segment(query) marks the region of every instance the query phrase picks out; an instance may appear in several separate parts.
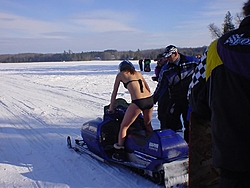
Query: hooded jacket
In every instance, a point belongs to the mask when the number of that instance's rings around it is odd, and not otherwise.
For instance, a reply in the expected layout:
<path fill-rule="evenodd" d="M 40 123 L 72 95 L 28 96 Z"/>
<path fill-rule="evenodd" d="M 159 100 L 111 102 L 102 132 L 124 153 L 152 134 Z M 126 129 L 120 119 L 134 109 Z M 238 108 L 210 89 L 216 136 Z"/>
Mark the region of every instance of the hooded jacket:
<path fill-rule="evenodd" d="M 217 40 L 211 43 L 208 49 L 206 68 L 206 77 L 208 92 L 208 104 L 211 110 L 211 124 L 213 143 L 213 162 L 216 167 L 227 170 L 242 172 L 250 171 L 250 120 L 250 16 L 247 16 L 241 23 L 238 29 L 236 29 L 227 33 Z"/>

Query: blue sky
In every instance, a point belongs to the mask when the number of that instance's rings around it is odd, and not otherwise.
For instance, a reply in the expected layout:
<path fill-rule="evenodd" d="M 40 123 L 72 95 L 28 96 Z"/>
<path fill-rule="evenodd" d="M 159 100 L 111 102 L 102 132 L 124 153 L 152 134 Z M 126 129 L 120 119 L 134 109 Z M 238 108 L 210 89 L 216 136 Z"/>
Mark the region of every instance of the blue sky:
<path fill-rule="evenodd" d="M 109 49 L 114 49 L 119 51 L 126 50 L 137 50 L 154 49 L 163 48 L 169 44 L 174 44 L 178 47 L 197 47 L 207 45 L 213 40 L 207 26 L 211 23 L 213 23 L 220 27 L 227 12 L 230 11 L 233 16 L 241 11 L 243 4 L 246 0 L 211 0 L 207 1 L 195 0 L 163 0 L 149 1 L 135 0 L 131 1 L 127 0 L 122 1 L 110 0 L 31 0 L 1 0 L 0 7 L 0 54 L 11 54 L 32 52 L 39 53 L 61 53 L 70 50 L 76 53 L 80 52 L 97 51 L 101 51 Z"/>

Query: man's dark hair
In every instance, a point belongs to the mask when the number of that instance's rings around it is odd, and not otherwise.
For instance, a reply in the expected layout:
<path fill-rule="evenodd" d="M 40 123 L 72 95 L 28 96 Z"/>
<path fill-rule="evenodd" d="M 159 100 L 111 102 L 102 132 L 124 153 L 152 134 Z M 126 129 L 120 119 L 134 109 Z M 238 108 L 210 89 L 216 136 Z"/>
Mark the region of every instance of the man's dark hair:
<path fill-rule="evenodd" d="M 244 3 L 244 5 L 242 9 L 243 9 L 243 14 L 246 16 L 250 15 L 250 0 L 248 2 Z"/>

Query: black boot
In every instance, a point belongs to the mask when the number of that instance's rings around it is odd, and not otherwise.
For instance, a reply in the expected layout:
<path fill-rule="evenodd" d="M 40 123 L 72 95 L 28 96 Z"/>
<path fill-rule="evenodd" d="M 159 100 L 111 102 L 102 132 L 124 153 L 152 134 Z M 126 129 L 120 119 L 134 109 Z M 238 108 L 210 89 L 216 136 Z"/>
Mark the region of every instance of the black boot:
<path fill-rule="evenodd" d="M 125 159 L 124 154 L 124 146 L 119 146 L 116 142 L 114 145 L 115 151 L 113 155 L 112 154 L 112 159 L 116 161 L 120 161 L 118 162 L 124 161 L 124 157 Z"/>

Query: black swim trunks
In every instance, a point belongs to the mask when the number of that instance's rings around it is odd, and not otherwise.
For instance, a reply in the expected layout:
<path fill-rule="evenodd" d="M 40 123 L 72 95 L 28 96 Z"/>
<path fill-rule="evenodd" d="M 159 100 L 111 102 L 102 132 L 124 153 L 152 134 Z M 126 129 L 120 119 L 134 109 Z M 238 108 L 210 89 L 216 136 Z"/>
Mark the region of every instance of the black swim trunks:
<path fill-rule="evenodd" d="M 132 103 L 136 104 L 142 111 L 146 109 L 151 109 L 154 105 L 154 101 L 152 96 L 149 97 L 140 99 L 132 100 Z"/>

